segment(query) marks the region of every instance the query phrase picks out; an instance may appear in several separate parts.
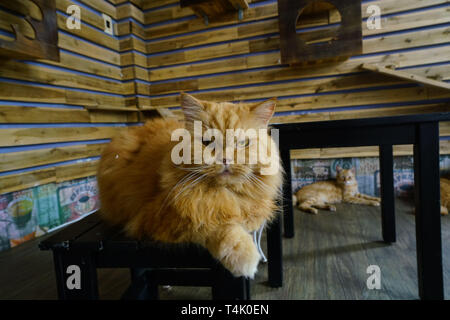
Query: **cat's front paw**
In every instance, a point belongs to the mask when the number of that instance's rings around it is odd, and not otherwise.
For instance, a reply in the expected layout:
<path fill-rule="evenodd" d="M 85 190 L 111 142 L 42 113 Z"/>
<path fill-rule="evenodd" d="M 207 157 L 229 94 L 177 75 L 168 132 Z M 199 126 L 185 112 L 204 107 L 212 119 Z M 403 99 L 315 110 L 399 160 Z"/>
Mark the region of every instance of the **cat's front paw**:
<path fill-rule="evenodd" d="M 376 206 L 380 206 L 380 202 L 378 201 L 371 201 L 370 200 L 369 205 Z"/>
<path fill-rule="evenodd" d="M 234 276 L 238 277 L 242 276 L 247 277 L 253 279 L 255 274 L 257 271 L 257 267 L 261 257 L 256 247 L 252 242 L 249 243 L 245 241 L 241 242 L 235 243 L 233 247 L 226 251 L 230 252 L 222 259 L 222 263 Z"/>

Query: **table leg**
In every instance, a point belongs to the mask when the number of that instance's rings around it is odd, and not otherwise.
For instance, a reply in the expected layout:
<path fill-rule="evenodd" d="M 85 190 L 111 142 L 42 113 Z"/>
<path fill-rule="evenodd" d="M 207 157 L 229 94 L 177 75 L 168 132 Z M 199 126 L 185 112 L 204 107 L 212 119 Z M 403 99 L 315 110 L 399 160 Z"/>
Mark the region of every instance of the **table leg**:
<path fill-rule="evenodd" d="M 281 149 L 280 152 L 283 167 L 285 171 L 285 178 L 283 184 L 283 200 L 282 205 L 284 216 L 283 215 L 284 228 L 284 236 L 287 238 L 294 238 L 294 225 L 293 206 L 292 201 L 291 170 L 290 149 Z"/>
<path fill-rule="evenodd" d="M 442 255 L 441 238 L 440 215 L 440 197 L 439 174 L 439 127 L 438 123 L 423 123 L 417 125 L 416 142 L 414 146 L 414 169 L 415 191 L 415 211 L 417 255 L 418 273 L 419 295 L 421 299 L 434 299 L 439 300 L 444 298 L 443 285 Z"/>
<path fill-rule="evenodd" d="M 268 279 L 270 287 L 281 287 L 283 283 L 283 268 L 282 253 L 281 218 L 281 214 L 278 213 L 276 217 L 269 225 L 267 231 L 267 241 L 268 263 Z"/>
<path fill-rule="evenodd" d="M 251 286 L 250 288 L 251 284 L 250 279 L 245 279 L 245 286 L 246 292 L 246 296 L 244 300 L 251 300 Z"/>
<path fill-rule="evenodd" d="M 159 284 L 152 269 L 149 269 L 146 273 L 147 290 L 145 298 L 149 300 L 159 300 Z"/>
<path fill-rule="evenodd" d="M 98 291 L 97 274 L 93 257 L 90 255 L 83 255 L 64 250 L 53 250 L 57 283 L 58 297 L 61 300 L 91 300 L 98 299 Z"/>
<path fill-rule="evenodd" d="M 148 279 L 149 277 L 148 273 L 152 273 L 149 269 L 143 268 L 130 268 L 131 280 L 130 286 L 126 289 L 121 298 L 123 300 L 158 300 L 158 284 L 152 285 L 152 281 Z"/>
<path fill-rule="evenodd" d="M 392 145 L 380 145 L 379 148 L 380 175 L 381 189 L 381 200 L 382 234 L 384 242 L 391 243 L 396 241 L 396 232 L 395 209 L 394 189 L 393 168 L 393 150 Z"/>
<path fill-rule="evenodd" d="M 219 263 L 215 266 L 214 275 L 214 282 L 212 285 L 212 296 L 213 300 L 247 300 L 248 296 L 247 295 L 250 289 L 245 286 L 250 285 L 249 281 L 247 284 L 245 277 L 235 277 L 226 269 Z"/>

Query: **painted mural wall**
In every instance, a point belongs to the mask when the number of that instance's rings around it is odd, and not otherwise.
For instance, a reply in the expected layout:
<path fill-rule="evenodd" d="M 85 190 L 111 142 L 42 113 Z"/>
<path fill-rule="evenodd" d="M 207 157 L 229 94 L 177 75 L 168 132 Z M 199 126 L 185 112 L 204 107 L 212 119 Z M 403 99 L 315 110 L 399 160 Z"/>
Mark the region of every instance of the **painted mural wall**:
<path fill-rule="evenodd" d="M 97 183 L 95 177 L 88 177 L 59 183 L 53 183 L 41 185 L 23 190 L 0 195 L 0 251 L 9 249 L 29 240 L 33 239 L 49 232 L 61 226 L 66 225 L 98 210 L 100 206 L 98 195 Z"/>
<path fill-rule="evenodd" d="M 358 182 L 359 192 L 374 196 L 380 196 L 380 178 L 379 159 L 376 157 L 369 157 L 365 158 L 350 158 L 307 160 L 296 159 L 292 161 L 291 173 L 292 175 L 292 188 L 294 193 L 305 185 L 320 181 L 336 178 L 336 167 L 339 166 L 346 169 L 355 168 L 356 176 Z M 395 193 L 397 197 L 413 198 L 413 193 L 414 187 L 414 180 L 413 157 L 409 156 L 394 157 L 394 183 Z M 440 157 L 440 169 L 441 175 L 447 175 L 450 171 L 450 156 L 444 155 Z"/>

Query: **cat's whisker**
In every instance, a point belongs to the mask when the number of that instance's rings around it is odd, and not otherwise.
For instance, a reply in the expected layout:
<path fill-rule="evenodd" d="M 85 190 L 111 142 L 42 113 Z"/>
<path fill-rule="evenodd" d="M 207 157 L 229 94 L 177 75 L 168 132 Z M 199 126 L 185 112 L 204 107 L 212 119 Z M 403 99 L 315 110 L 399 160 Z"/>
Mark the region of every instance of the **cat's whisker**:
<path fill-rule="evenodd" d="M 274 211 L 277 214 L 282 214 L 283 210 L 282 203 L 285 202 L 282 191 L 282 187 L 280 185 L 280 187 L 276 189 L 276 194 L 275 199 L 279 199 L 282 201 L 278 203 Z M 251 172 L 248 180 L 253 182 L 258 181 L 258 180 L 258 177 L 254 174 Z M 266 190 L 271 189 L 265 183 L 261 181 L 267 188 Z M 256 179 L 257 179 L 257 180 L 251 180 L 251 178 Z M 262 187 L 258 185 L 259 189 L 260 188 Z"/>
<path fill-rule="evenodd" d="M 211 166 L 207 165 L 201 165 L 203 166 L 186 167 L 178 166 L 174 166 L 177 168 L 184 171 L 199 172 L 200 172 L 209 168 Z"/>
<path fill-rule="evenodd" d="M 267 192 L 266 191 L 260 184 L 253 180 L 251 180 L 251 183 L 258 189 L 263 192 Z"/>
<path fill-rule="evenodd" d="M 196 178 L 196 176 L 200 173 L 195 172 L 191 172 L 182 178 L 168 193 L 163 203 L 160 207 L 159 213 L 160 212 L 169 204 L 169 200 L 171 195 L 177 187 L 181 185 L 190 181 L 191 180 Z"/>
<path fill-rule="evenodd" d="M 191 172 L 203 172 L 201 171 L 205 170 L 205 168 L 195 168 L 190 169 L 182 169 L 180 170 Z"/>
<path fill-rule="evenodd" d="M 246 175 L 242 176 L 244 177 L 245 181 L 249 183 L 250 185 L 254 185 L 258 188 L 261 188 L 257 185 L 256 185 L 255 181 L 250 178 L 250 176 Z M 253 198 L 258 199 L 260 198 L 260 195 L 255 193 L 250 193 L 252 194 L 248 194 Z"/>
<path fill-rule="evenodd" d="M 270 190 L 270 189 L 267 184 L 266 184 L 253 173 L 251 172 L 249 176 L 252 181 L 254 181 L 255 185 L 257 185 L 261 190 L 265 192 L 269 192 Z"/>
<path fill-rule="evenodd" d="M 202 181 L 202 179 L 206 177 L 208 175 L 204 174 L 200 175 L 202 176 L 197 177 L 192 181 L 189 182 L 189 184 L 185 184 L 183 187 L 175 196 L 171 201 L 171 203 L 175 201 L 182 193 L 188 189 L 193 187 L 198 184 L 198 183 Z"/>

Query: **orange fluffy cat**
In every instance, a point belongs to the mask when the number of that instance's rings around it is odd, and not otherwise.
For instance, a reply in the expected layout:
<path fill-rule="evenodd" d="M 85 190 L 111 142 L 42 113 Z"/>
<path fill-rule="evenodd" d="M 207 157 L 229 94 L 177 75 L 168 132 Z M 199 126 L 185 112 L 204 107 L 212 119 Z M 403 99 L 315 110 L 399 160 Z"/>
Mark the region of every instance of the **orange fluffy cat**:
<path fill-rule="evenodd" d="M 294 197 L 294 203 L 298 203 L 298 209 L 315 214 L 319 213 L 317 209 L 324 209 L 332 211 L 336 211 L 336 207 L 333 204 L 344 202 L 358 204 L 362 204 L 376 206 L 380 206 L 380 198 L 370 196 L 359 193 L 357 181 L 356 181 L 354 169 L 343 169 L 338 166 L 336 169 L 337 171 L 336 180 L 322 181 L 307 185 L 297 191 L 296 195 Z"/>
<path fill-rule="evenodd" d="M 450 180 L 446 178 L 442 177 L 440 179 L 440 187 L 441 207 L 441 214 L 443 215 L 447 215 L 450 208 Z"/>
<path fill-rule="evenodd" d="M 217 129 L 225 135 L 225 129 L 263 129 L 270 143 L 272 138 L 267 135 L 267 125 L 274 112 L 276 101 L 272 99 L 261 103 L 247 104 L 220 103 L 201 101 L 187 94 L 181 94 L 181 103 L 184 114 L 184 121 L 158 119 L 149 121 L 143 126 L 133 128 L 113 139 L 103 152 L 99 165 L 98 180 L 102 206 L 101 213 L 104 219 L 114 224 L 123 226 L 130 236 L 138 238 L 150 237 L 154 240 L 173 243 L 192 242 L 202 245 L 229 270 L 236 276 L 254 277 L 260 256 L 249 232 L 256 230 L 266 221 L 272 219 L 277 208 L 276 202 L 282 182 L 281 166 L 277 173 L 272 175 L 260 175 L 260 169 L 265 166 L 258 161 L 256 164 L 230 164 L 230 159 L 223 159 L 210 165 L 206 164 L 185 164 L 175 165 L 171 158 L 172 149 L 178 142 L 171 142 L 172 131 L 179 128 L 185 128 L 193 134 L 193 121 L 201 121 L 204 129 Z M 262 140 L 258 137 L 235 141 L 237 148 L 245 148 L 247 157 L 251 151 L 248 146 Z M 270 149 L 279 164 L 278 151 Z M 201 149 L 205 149 L 205 141 L 200 141 Z"/>

